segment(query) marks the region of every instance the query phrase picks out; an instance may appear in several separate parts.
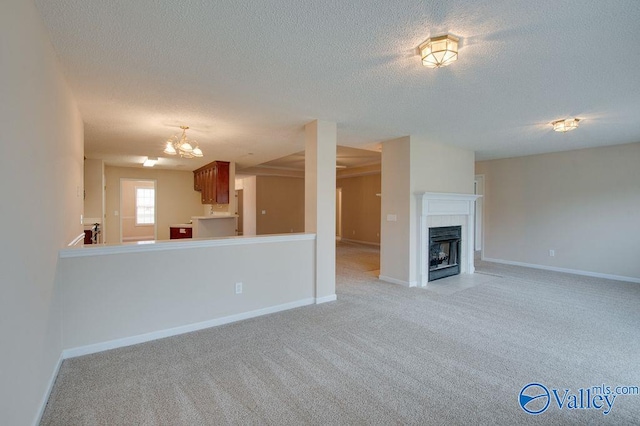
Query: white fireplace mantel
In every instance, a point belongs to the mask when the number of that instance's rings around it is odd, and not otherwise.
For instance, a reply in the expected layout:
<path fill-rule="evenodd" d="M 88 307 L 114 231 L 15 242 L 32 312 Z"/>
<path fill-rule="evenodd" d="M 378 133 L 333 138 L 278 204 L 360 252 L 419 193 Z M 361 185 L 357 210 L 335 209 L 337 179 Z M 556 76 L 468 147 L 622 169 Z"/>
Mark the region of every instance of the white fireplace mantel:
<path fill-rule="evenodd" d="M 420 282 L 422 287 L 426 287 L 428 280 L 428 251 L 430 222 L 434 222 L 434 217 L 460 219 L 463 223 L 449 223 L 441 226 L 458 225 L 463 226 L 462 242 L 461 273 L 474 273 L 474 235 L 475 201 L 481 196 L 469 194 L 443 193 L 422 192 L 415 194 L 418 198 L 420 231 Z"/>

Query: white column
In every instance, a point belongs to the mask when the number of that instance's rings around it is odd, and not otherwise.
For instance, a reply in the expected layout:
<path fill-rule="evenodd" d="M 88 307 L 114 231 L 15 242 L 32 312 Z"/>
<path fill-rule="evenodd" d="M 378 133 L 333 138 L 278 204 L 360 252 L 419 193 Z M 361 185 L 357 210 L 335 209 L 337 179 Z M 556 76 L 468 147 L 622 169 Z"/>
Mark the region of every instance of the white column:
<path fill-rule="evenodd" d="M 321 303 L 336 300 L 335 289 L 335 223 L 336 157 L 337 128 L 336 123 L 315 120 L 305 126 L 305 232 L 317 234 L 316 247 L 315 295 L 316 303 Z"/>

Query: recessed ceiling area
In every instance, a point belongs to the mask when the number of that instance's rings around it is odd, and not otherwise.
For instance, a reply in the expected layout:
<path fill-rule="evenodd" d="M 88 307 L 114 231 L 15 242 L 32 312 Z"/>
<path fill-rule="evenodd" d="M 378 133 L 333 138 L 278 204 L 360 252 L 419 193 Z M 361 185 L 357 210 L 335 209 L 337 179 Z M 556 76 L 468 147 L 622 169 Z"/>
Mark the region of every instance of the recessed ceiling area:
<path fill-rule="evenodd" d="M 381 164 L 381 155 L 380 151 L 375 151 L 339 146 L 338 145 L 336 155 L 336 166 L 339 168 L 353 168 Z M 305 171 L 305 152 L 301 151 L 296 153 L 260 164 L 259 167 L 283 170 L 300 171 Z"/>
<path fill-rule="evenodd" d="M 97 0 L 35 0 L 85 122 L 85 157 L 104 159 L 107 164 L 139 167 L 147 156 L 159 157 L 156 167 L 192 170 L 214 160 L 230 160 L 243 169 L 304 151 L 304 124 L 317 119 L 337 122 L 339 146 L 374 150 L 382 141 L 409 135 L 427 136 L 428 140 L 475 151 L 477 159 L 499 158 L 640 141 L 640 55 L 632 54 L 640 43 L 640 2 L 633 0 L 585 2 L 581 0 L 520 2 L 488 0 L 423 0 L 324 2 L 301 0 L 222 0 L 105 2 Z M 426 39 L 450 33 L 459 38 L 458 59 L 446 68 L 430 69 L 423 66 L 418 48 Z M 179 131 L 182 125 L 190 126 L 189 137 L 197 140 L 205 156 L 199 159 L 172 158 L 162 153 L 167 139 Z M 569 133 L 554 132 L 550 122 L 569 117 L 580 117 L 580 128 Z"/>

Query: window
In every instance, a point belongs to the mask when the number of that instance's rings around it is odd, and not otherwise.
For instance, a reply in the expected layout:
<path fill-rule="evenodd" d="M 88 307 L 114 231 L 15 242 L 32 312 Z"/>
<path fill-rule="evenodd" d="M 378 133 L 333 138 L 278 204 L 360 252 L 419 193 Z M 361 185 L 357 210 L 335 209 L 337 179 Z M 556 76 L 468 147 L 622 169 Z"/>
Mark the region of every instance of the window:
<path fill-rule="evenodd" d="M 136 199 L 136 225 L 153 225 L 155 222 L 155 188 L 135 187 Z"/>

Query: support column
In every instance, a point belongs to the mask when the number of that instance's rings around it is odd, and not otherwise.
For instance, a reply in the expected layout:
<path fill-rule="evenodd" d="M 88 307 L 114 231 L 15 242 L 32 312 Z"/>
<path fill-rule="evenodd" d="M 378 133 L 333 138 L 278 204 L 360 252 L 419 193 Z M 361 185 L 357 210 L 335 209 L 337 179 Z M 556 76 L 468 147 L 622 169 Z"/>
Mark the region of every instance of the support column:
<path fill-rule="evenodd" d="M 305 233 L 316 233 L 315 298 L 317 304 L 336 300 L 335 286 L 335 218 L 336 166 L 336 154 L 337 128 L 336 123 L 315 120 L 305 126 Z"/>

